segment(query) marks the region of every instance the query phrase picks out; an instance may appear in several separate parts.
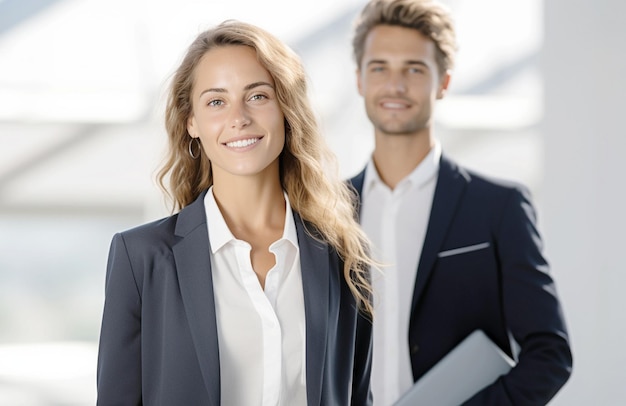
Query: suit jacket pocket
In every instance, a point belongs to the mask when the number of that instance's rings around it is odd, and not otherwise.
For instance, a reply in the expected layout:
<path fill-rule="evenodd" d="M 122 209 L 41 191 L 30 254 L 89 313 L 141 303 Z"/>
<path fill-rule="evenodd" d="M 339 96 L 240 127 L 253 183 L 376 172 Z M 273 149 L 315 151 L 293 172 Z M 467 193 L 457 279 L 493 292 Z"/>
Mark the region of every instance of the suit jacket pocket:
<path fill-rule="evenodd" d="M 441 258 L 463 254 L 488 248 L 491 244 L 488 242 L 484 242 L 480 243 L 457 248 L 448 250 L 442 251 L 438 253 L 438 257 Z"/>

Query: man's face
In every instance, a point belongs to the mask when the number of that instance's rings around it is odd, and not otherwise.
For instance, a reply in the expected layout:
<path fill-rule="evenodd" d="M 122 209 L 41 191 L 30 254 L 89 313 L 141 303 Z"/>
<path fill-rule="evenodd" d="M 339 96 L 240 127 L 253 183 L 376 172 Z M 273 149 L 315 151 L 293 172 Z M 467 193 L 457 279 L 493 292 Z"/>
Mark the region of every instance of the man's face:
<path fill-rule="evenodd" d="M 359 92 L 364 99 L 367 114 L 377 133 L 384 135 L 416 135 L 431 125 L 434 104 L 437 99 L 442 98 L 449 80 L 449 74 L 440 75 L 437 68 L 435 44 L 416 30 L 397 26 L 380 25 L 374 28 L 365 39 L 363 58 L 357 71 L 357 81 Z"/>

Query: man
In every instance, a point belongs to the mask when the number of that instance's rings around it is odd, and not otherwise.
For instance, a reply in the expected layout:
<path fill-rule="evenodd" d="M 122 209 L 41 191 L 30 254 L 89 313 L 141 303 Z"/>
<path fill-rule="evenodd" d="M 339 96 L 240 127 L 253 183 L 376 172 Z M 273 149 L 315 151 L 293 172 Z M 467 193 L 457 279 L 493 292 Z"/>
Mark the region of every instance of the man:
<path fill-rule="evenodd" d="M 364 8 L 355 27 L 353 47 L 357 68 L 357 84 L 375 133 L 375 149 L 365 169 L 351 180 L 360 197 L 360 222 L 372 241 L 379 260 L 387 265 L 382 276 L 373 281 L 375 293 L 373 386 L 375 404 L 384 406 L 392 404 L 435 364 L 474 330 L 480 329 L 505 352 L 513 356 L 512 337 L 521 349 L 516 367 L 466 401 L 466 405 L 542 405 L 547 403 L 565 383 L 571 374 L 572 358 L 564 319 L 536 225 L 535 212 L 525 186 L 484 177 L 459 166 L 444 154 L 433 133 L 433 112 L 436 100 L 444 97 L 449 84 L 456 46 L 453 22 L 447 10 L 435 1 L 409 0 L 371 0 Z"/>

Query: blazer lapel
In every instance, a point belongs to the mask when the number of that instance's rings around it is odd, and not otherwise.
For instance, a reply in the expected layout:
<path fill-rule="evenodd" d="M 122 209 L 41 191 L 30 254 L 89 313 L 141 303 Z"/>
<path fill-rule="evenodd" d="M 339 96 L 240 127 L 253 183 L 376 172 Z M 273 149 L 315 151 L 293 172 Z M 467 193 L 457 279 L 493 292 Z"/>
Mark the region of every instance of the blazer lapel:
<path fill-rule="evenodd" d="M 439 251 L 453 219 L 458 203 L 470 177 L 462 171 L 451 161 L 442 155 L 440 163 L 438 178 L 432 205 L 430 217 L 419 263 L 412 301 L 411 314 L 413 313 L 423 290 L 429 278 Z"/>
<path fill-rule="evenodd" d="M 321 404 L 321 399 L 324 365 L 326 357 L 326 338 L 328 333 L 330 270 L 328 245 L 317 240 L 307 233 L 305 226 L 298 214 L 294 213 L 299 245 L 306 323 L 306 369 L 307 403 L 311 405 Z"/>
<path fill-rule="evenodd" d="M 179 213 L 175 233 L 182 238 L 179 243 L 173 246 L 173 250 L 182 297 L 191 332 L 192 337 L 211 404 L 215 406 L 220 406 L 220 378 L 219 355 L 215 307 L 210 259 L 210 251 L 204 204 L 205 191 L 192 204 L 186 207 Z"/>

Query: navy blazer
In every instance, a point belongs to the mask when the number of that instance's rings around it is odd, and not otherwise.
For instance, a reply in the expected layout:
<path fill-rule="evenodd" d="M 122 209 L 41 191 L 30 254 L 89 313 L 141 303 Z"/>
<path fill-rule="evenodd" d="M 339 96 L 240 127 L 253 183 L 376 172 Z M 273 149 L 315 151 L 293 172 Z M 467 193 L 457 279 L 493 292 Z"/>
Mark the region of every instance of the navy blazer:
<path fill-rule="evenodd" d="M 409 349 L 414 381 L 418 379 L 475 329 L 482 329 L 505 352 L 512 355 L 508 331 L 521 347 L 518 364 L 508 373 L 467 401 L 466 405 L 542 405 L 547 403 L 565 383 L 571 374 L 572 357 L 563 315 L 547 262 L 542 253 L 542 242 L 536 226 L 535 212 L 526 188 L 515 183 L 485 178 L 458 166 L 444 155 L 441 160 L 435 193 L 414 287 L 407 345 Z M 361 195 L 365 170 L 349 181 Z"/>
<path fill-rule="evenodd" d="M 112 242 L 107 266 L 104 310 L 100 337 L 97 374 L 98 405 L 220 405 L 220 375 L 218 342 L 208 234 L 203 200 L 206 192 L 177 214 L 115 235 Z M 299 245 L 306 321 L 306 385 L 308 405 L 370 405 L 371 335 L 371 323 L 357 310 L 354 298 L 343 277 L 343 263 L 333 249 L 310 235 L 300 217 L 294 213 Z"/>

